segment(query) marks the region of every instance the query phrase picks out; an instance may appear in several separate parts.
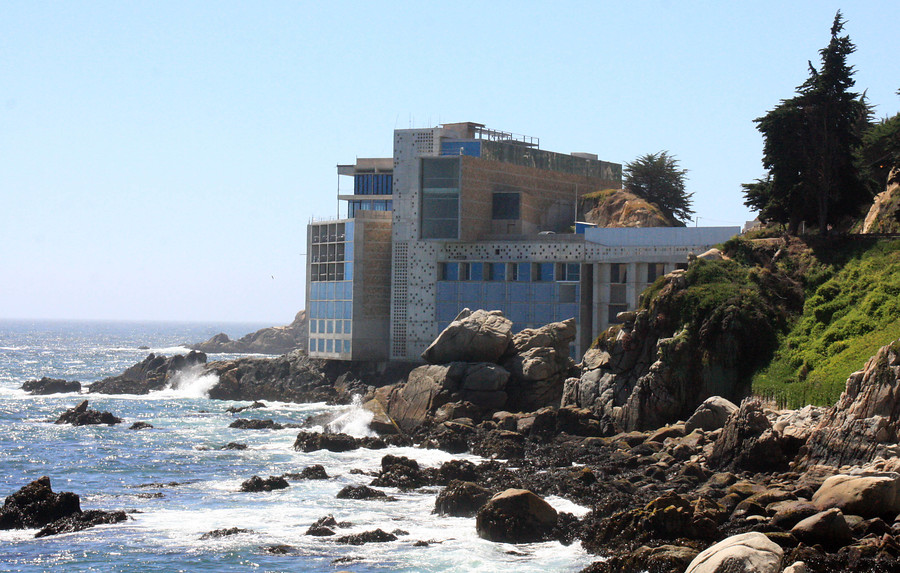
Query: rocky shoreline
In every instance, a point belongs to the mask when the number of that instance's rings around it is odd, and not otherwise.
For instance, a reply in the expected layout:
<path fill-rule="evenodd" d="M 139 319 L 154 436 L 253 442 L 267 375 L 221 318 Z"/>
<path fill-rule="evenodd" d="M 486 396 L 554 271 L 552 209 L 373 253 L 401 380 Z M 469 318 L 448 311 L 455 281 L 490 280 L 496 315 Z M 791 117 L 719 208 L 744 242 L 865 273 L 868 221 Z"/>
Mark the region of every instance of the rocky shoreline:
<path fill-rule="evenodd" d="M 129 386 L 143 394 L 190 368 L 220 377 L 209 396 L 228 400 L 347 401 L 351 395 L 362 395 L 381 439 L 300 432 L 294 446 L 297 450 L 371 448 L 410 444 L 457 453 L 468 451 L 488 459 L 480 464 L 449 462 L 438 468 L 422 468 L 413 460 L 387 455 L 367 491 L 346 492 L 351 499 L 383 493 L 371 488 L 394 487 L 407 490 L 439 486 L 435 510 L 439 514 L 468 515 L 482 537 L 510 543 L 555 539 L 567 544 L 576 541 L 602 558 L 585 571 L 699 572 L 741 570 L 768 571 L 898 571 L 900 563 L 900 341 L 885 347 L 847 381 L 847 390 L 835 407 L 780 411 L 757 399 L 733 400 L 685 391 L 691 377 L 674 378 L 662 358 L 674 342 L 659 331 L 639 341 L 642 317 L 635 316 L 602 348 L 592 350 L 578 366 L 565 353 L 575 329 L 569 323 L 557 323 L 512 335 L 510 322 L 498 312 L 463 312 L 423 355 L 428 364 L 391 371 L 371 385 L 363 372 L 335 371 L 334 366 L 294 353 L 271 359 L 252 358 L 207 364 L 202 353 L 168 359 L 151 356 L 118 378 L 90 385 L 90 391 L 112 392 Z M 560 496 L 591 510 L 583 518 L 548 510 L 541 497 Z M 250 477 L 247 490 L 282 488 L 290 476 Z M 369 532 L 372 541 L 389 542 L 388 536 Z"/>

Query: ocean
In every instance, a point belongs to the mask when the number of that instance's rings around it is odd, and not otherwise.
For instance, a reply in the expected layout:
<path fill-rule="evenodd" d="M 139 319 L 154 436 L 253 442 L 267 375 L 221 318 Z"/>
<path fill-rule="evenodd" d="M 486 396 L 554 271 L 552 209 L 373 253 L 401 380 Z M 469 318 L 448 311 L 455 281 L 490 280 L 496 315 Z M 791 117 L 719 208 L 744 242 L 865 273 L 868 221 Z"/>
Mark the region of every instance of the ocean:
<path fill-rule="evenodd" d="M 266 325 L 0 320 L 0 497 L 6 497 L 40 476 L 49 475 L 54 492 L 71 491 L 81 496 L 81 509 L 126 510 L 130 520 L 74 533 L 35 539 L 35 530 L 0 530 L 0 570 L 13 572 L 80 571 L 112 572 L 243 571 L 277 572 L 346 571 L 448 572 L 477 571 L 558 572 L 578 571 L 596 559 L 576 544 L 567 547 L 555 542 L 516 545 L 488 542 L 477 537 L 474 518 L 441 517 L 432 513 L 439 488 L 424 488 L 410 492 L 380 487 L 397 501 L 336 500 L 335 494 L 344 486 L 368 484 L 373 478 L 350 470 L 377 471 L 384 454 L 405 455 L 428 467 L 459 458 L 481 461 L 476 456 L 413 448 L 302 453 L 291 449 L 298 430 L 240 430 L 227 427 L 237 416 L 300 423 L 310 416 L 333 410 L 342 416 L 337 429 L 358 436 L 370 434 L 366 412 L 357 406 L 269 403 L 267 408 L 232 414 L 225 410 L 236 403 L 208 399 L 206 392 L 216 379 L 196 373 L 181 378 L 176 387 L 142 396 L 63 395 L 31 396 L 20 389 L 25 381 L 45 376 L 89 383 L 121 372 L 151 352 L 168 355 L 187 352 L 182 344 L 204 340 L 221 331 L 235 338 Z M 331 538 L 304 535 L 311 523 L 329 514 L 352 525 L 337 532 L 341 535 L 371 530 L 398 531 L 398 541 L 354 546 L 338 544 Z M 322 463 L 331 479 L 292 481 L 287 489 L 260 493 L 240 493 L 240 483 L 254 475 L 265 477 L 298 471 Z M 55 418 L 84 399 L 90 399 L 90 408 L 114 413 L 125 421 L 113 426 L 53 425 Z M 547 500 L 559 510 L 581 515 L 587 511 L 565 500 L 551 497 Z M 235 527 L 250 531 L 202 541 L 204 532 Z M 248 445 L 246 450 L 221 450 L 230 441 Z M 128 430 L 137 420 L 150 423 L 154 429 Z M 266 549 L 273 546 L 287 546 L 285 554 L 273 554 Z M 233 357 L 211 354 L 209 360 Z"/>

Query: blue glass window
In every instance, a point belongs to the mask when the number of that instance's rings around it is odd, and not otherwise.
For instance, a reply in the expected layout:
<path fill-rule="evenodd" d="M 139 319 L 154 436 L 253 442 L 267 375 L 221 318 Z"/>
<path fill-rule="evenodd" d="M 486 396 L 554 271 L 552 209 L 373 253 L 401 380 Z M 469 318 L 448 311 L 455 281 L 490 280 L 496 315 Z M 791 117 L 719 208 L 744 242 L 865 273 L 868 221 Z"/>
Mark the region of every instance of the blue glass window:
<path fill-rule="evenodd" d="M 506 283 L 487 283 L 484 287 L 484 298 L 486 302 L 493 303 L 499 303 L 505 301 L 506 297 Z"/>
<path fill-rule="evenodd" d="M 470 263 L 470 273 L 469 280 L 474 281 L 484 281 L 484 272 L 483 270 L 484 264 L 480 262 Z"/>
<path fill-rule="evenodd" d="M 312 319 L 309 323 L 310 327 L 310 333 L 314 334 L 317 333 L 317 321 L 313 320 Z"/>
<path fill-rule="evenodd" d="M 464 306 L 470 306 L 473 304 L 477 305 L 479 301 L 484 297 L 482 295 L 483 291 L 481 282 L 464 282 L 459 284 L 460 287 L 459 296 Z"/>
<path fill-rule="evenodd" d="M 334 330 L 336 334 L 342 334 L 344 321 L 342 320 L 337 320 L 335 321 L 334 322 Z"/>
<path fill-rule="evenodd" d="M 453 320 L 459 312 L 460 308 L 455 302 L 438 302 L 436 306 L 437 314 L 437 321 L 444 321 L 448 322 Z"/>
<path fill-rule="evenodd" d="M 345 320 L 344 323 L 344 333 L 347 334 L 351 334 L 352 332 L 352 321 L 350 320 Z"/>
<path fill-rule="evenodd" d="M 353 262 L 345 262 L 344 265 L 344 280 L 353 280 Z"/>
<path fill-rule="evenodd" d="M 352 302 L 342 302 L 343 310 L 343 318 L 348 319 L 352 319 Z"/>
<path fill-rule="evenodd" d="M 541 263 L 539 269 L 540 267 L 540 281 L 554 281 L 554 263 Z"/>
<path fill-rule="evenodd" d="M 522 282 L 526 282 L 531 281 L 531 263 L 517 263 L 517 275 L 515 280 Z"/>
<path fill-rule="evenodd" d="M 455 301 L 458 296 L 458 283 L 443 281 L 439 281 L 437 284 L 437 291 L 436 293 L 438 301 Z"/>
<path fill-rule="evenodd" d="M 333 339 L 326 339 L 326 352 L 331 353 L 333 352 Z"/>
<path fill-rule="evenodd" d="M 447 281 L 455 281 L 459 280 L 459 264 L 452 262 L 447 262 L 445 263 L 441 263 L 441 275 L 440 279 Z"/>
<path fill-rule="evenodd" d="M 324 352 L 325 346 L 325 344 L 324 339 L 318 339 L 318 345 L 317 343 L 318 351 L 320 352 Z"/>
<path fill-rule="evenodd" d="M 537 303 L 548 303 L 555 302 L 556 296 L 554 296 L 556 289 L 555 290 L 556 285 L 552 283 L 538 283 L 533 286 L 533 300 Z"/>
<path fill-rule="evenodd" d="M 536 323 L 541 324 L 547 324 L 553 321 L 553 314 L 554 307 L 549 304 L 539 304 L 534 306 L 534 312 L 532 320 Z"/>
<path fill-rule="evenodd" d="M 344 249 L 344 260 L 349 261 L 353 260 L 354 244 L 353 242 L 346 242 Z"/>
<path fill-rule="evenodd" d="M 352 243 L 354 235 L 354 222 L 350 221 L 350 222 L 345 223 L 345 239 L 348 243 Z"/>
<path fill-rule="evenodd" d="M 502 281 L 506 280 L 506 263 L 489 263 L 486 279 L 493 281 Z"/>
<path fill-rule="evenodd" d="M 527 303 L 531 301 L 530 284 L 512 283 L 507 286 L 509 286 L 509 301 L 517 303 Z"/>
<path fill-rule="evenodd" d="M 326 282 L 325 285 L 325 295 L 323 298 L 326 300 L 335 300 L 335 282 Z"/>
<path fill-rule="evenodd" d="M 318 320 L 318 332 L 320 333 L 324 333 L 325 329 L 325 320 Z"/>
<path fill-rule="evenodd" d="M 571 318 L 577 318 L 577 304 L 562 304 L 557 306 L 557 313 L 556 320 L 562 321 Z"/>
<path fill-rule="evenodd" d="M 326 323 L 326 333 L 328 334 L 332 334 L 333 332 L 333 327 L 334 321 L 332 320 L 327 320 Z"/>
<path fill-rule="evenodd" d="M 350 353 L 350 348 L 351 348 L 350 344 L 350 340 L 343 340 L 343 352 L 346 353 Z"/>

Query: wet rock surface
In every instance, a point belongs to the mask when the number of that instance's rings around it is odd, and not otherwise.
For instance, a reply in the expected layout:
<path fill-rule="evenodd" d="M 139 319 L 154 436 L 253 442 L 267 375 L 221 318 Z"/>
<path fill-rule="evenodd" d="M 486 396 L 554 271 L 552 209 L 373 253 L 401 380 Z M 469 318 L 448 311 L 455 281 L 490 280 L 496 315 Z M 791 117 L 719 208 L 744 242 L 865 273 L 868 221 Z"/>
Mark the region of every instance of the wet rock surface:
<path fill-rule="evenodd" d="M 245 492 L 267 492 L 282 489 L 289 487 L 287 480 L 281 476 L 271 476 L 268 478 L 262 478 L 258 476 L 253 476 L 241 484 L 240 491 Z"/>
<path fill-rule="evenodd" d="M 201 367 L 206 363 L 207 357 L 203 352 L 190 351 L 187 355 L 175 355 L 169 358 L 163 355 L 150 354 L 141 362 L 134 365 L 127 369 L 120 375 L 109 377 L 89 385 L 89 391 L 93 393 L 110 394 L 135 394 L 142 395 L 168 387 L 179 373 L 190 368 Z"/>
<path fill-rule="evenodd" d="M 74 426 L 93 425 L 112 425 L 121 423 L 123 421 L 109 412 L 104 412 L 88 409 L 88 400 L 85 400 L 76 406 L 65 411 L 55 422 L 55 424 L 70 424 Z"/>
<path fill-rule="evenodd" d="M 0 509 L 0 529 L 40 528 L 35 537 L 41 537 L 78 531 L 97 525 L 120 522 L 127 519 L 126 513 L 119 511 L 111 512 L 96 510 L 81 511 L 79 495 L 71 492 L 53 493 L 49 477 L 45 476 L 30 483 L 6 498 L 4 505 Z"/>
<path fill-rule="evenodd" d="M 58 379 L 43 377 L 41 379 L 26 381 L 23 385 L 21 389 L 33 395 L 46 395 L 58 393 L 69 393 L 81 391 L 81 384 L 77 381 L 67 381 L 63 379 Z"/>

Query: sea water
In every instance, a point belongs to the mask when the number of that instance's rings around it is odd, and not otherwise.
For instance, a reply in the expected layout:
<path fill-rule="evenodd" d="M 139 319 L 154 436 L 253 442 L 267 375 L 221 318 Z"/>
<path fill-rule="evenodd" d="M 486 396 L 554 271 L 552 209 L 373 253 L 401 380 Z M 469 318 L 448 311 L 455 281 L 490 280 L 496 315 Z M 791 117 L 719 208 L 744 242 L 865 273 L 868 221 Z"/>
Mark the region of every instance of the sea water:
<path fill-rule="evenodd" d="M 594 560 L 577 543 L 567 547 L 555 542 L 516 545 L 488 542 L 477 537 L 473 518 L 442 517 L 432 514 L 438 487 L 405 492 L 380 487 L 397 501 L 338 500 L 335 496 L 343 486 L 368 484 L 373 477 L 349 470 L 377 471 L 384 454 L 405 455 L 428 467 L 456 458 L 480 461 L 479 457 L 413 448 L 302 453 L 291 448 L 298 430 L 240 430 L 227 427 L 237 417 L 271 419 L 284 423 L 300 423 L 310 416 L 332 410 L 339 418 L 332 429 L 360 436 L 370 434 L 366 413 L 356 405 L 267 403 L 267 408 L 232 414 L 225 410 L 235 403 L 208 399 L 206 393 L 216 379 L 197 370 L 178 376 L 170 388 L 144 396 L 73 394 L 29 396 L 19 388 L 25 381 L 45 376 L 81 381 L 83 385 L 119 373 L 151 352 L 168 355 L 186 352 L 183 343 L 204 340 L 222 330 L 236 338 L 262 325 L 0 321 L 0 499 L 43 475 L 50 477 L 54 491 L 71 491 L 80 495 L 82 509 L 127 510 L 129 521 L 35 540 L 35 530 L 0 531 L 0 571 L 31 572 L 56 571 L 138 572 L 213 571 L 348 571 L 361 572 L 519 571 L 524 572 L 578 571 Z M 304 535 L 311 523 L 328 514 L 353 525 L 338 531 L 338 536 L 372 530 L 398 531 L 398 541 L 354 546 L 338 544 L 331 538 Z M 264 477 L 298 471 L 322 463 L 331 479 L 292 481 L 287 489 L 260 493 L 240 493 L 240 483 L 254 475 Z M 91 408 L 111 412 L 125 421 L 115 426 L 73 426 L 52 424 L 61 413 L 87 397 Z M 250 532 L 201 541 L 204 533 L 234 526 Z M 558 509 L 579 514 L 585 510 L 557 497 L 547 500 Z M 220 450 L 231 441 L 248 445 L 246 450 Z M 154 429 L 128 430 L 137 421 L 151 423 Z M 287 553 L 273 554 L 266 549 L 273 546 L 287 546 Z M 212 355 L 210 360 L 234 356 Z"/>

